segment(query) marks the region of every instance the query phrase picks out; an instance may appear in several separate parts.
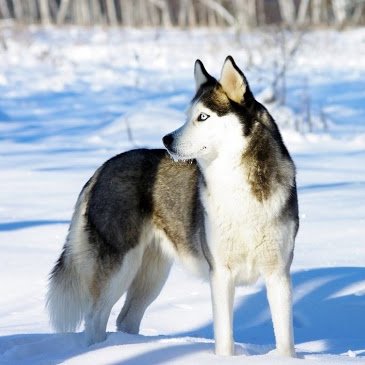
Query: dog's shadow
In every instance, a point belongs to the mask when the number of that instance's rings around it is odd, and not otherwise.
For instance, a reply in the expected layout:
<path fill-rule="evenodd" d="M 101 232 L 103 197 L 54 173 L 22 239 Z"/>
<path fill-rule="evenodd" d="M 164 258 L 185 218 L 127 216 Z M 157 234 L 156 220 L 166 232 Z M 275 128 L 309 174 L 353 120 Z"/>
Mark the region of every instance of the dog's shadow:
<path fill-rule="evenodd" d="M 365 340 L 364 322 L 365 312 L 365 268 L 352 267 L 328 268 L 300 271 L 293 274 L 294 298 L 294 316 L 295 338 L 298 350 L 303 357 L 309 353 L 340 354 L 351 350 L 359 356 L 365 356 L 364 346 Z M 107 347 L 141 343 L 146 344 L 144 351 L 119 362 L 106 362 L 117 364 L 156 364 L 167 363 L 172 360 L 196 352 L 213 352 L 213 341 L 195 340 L 191 337 L 213 339 L 212 321 L 204 326 L 185 333 L 179 333 L 172 336 L 137 336 L 120 333 L 110 333 L 106 342 L 87 347 L 83 333 L 69 334 L 27 334 L 0 337 L 0 362 L 11 364 L 25 364 L 58 363 L 86 353 L 96 351 Z M 234 331 L 236 342 L 242 343 L 242 353 L 249 355 L 263 354 L 273 349 L 274 337 L 265 290 L 262 289 L 256 293 L 249 295 L 238 303 L 235 310 Z M 159 342 L 159 346 L 148 346 L 154 342 Z M 183 338 L 189 336 L 188 340 Z"/>
<path fill-rule="evenodd" d="M 292 274 L 294 293 L 294 322 L 295 340 L 296 344 L 317 341 L 316 348 L 325 353 L 338 354 L 349 351 L 364 350 L 365 346 L 365 332 L 364 328 L 365 308 L 365 268 L 359 267 L 339 267 L 337 268 L 329 268 L 313 269 L 296 272 Z M 258 292 L 244 298 L 236 307 L 234 315 L 234 334 L 236 342 L 255 344 L 274 344 L 274 336 L 265 288 Z M 213 331 L 212 322 L 188 334 L 203 337 L 212 337 Z"/>

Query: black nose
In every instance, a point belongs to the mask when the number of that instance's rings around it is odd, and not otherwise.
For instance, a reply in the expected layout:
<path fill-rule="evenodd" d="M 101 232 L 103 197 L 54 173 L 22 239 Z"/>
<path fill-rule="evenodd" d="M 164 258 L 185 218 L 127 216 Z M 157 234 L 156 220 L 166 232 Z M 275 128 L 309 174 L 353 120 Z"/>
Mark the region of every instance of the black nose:
<path fill-rule="evenodd" d="M 167 149 L 170 149 L 172 144 L 174 140 L 174 138 L 172 134 L 173 133 L 170 133 L 163 137 L 163 143 Z"/>

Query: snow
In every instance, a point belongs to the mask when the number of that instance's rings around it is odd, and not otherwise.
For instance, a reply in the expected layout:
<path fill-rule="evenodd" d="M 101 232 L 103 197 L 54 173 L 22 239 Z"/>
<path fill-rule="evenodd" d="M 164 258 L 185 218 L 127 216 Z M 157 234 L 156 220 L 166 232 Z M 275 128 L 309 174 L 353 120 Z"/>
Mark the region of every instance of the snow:
<path fill-rule="evenodd" d="M 301 359 L 285 359 L 275 354 L 273 332 L 264 289 L 261 282 L 251 287 L 238 288 L 236 296 L 234 329 L 237 356 L 226 358 L 215 356 L 208 284 L 186 273 L 182 267 L 176 264 L 162 293 L 147 311 L 138 336 L 115 332 L 115 321 L 124 299 L 114 307 L 108 325 L 109 336 L 105 342 L 87 347 L 82 333 L 54 334 L 49 325 L 44 303 L 48 274 L 61 250 L 77 195 L 85 182 L 102 162 L 121 151 L 140 146 L 161 147 L 161 136 L 182 124 L 186 107 L 194 91 L 192 70 L 195 59 L 200 58 L 212 74 L 218 75 L 225 56 L 230 53 L 244 69 L 255 92 L 264 97 L 276 51 L 267 41 L 269 35 L 258 33 L 242 35 L 240 43 L 234 42 L 235 35 L 227 31 L 181 31 L 62 28 L 27 28 L 23 29 L 3 28 L 2 32 L 8 49 L 0 49 L 0 278 L 0 364 L 187 364 L 301 364 Z M 294 321 L 297 353 L 308 364 L 365 364 L 365 107 L 364 100 L 365 63 L 365 28 L 340 32 L 325 30 L 307 33 L 288 73 L 288 107 L 267 105 L 282 128 L 284 139 L 297 165 L 301 223 L 292 270 L 294 289 Z M 293 121 L 301 119 L 303 92 L 310 95 L 314 125 L 313 132 L 295 132 Z M 329 129 L 324 129 L 320 121 L 321 111 L 325 116 Z M 249 67 L 249 52 L 254 60 L 261 68 Z"/>

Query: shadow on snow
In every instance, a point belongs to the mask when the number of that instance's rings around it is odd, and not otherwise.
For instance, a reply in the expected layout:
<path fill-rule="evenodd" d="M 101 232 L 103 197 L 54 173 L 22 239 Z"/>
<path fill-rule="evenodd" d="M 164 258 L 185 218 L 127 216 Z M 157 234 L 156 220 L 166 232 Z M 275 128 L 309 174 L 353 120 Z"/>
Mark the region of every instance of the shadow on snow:
<path fill-rule="evenodd" d="M 68 224 L 71 222 L 68 220 L 29 220 L 27 221 L 19 221 L 4 223 L 0 223 L 0 232 L 3 231 L 10 231 L 38 226 L 48 225 L 59 224 Z"/>
<path fill-rule="evenodd" d="M 292 274 L 294 293 L 294 320 L 295 342 L 300 343 L 319 340 L 324 340 L 324 351 L 333 354 L 339 354 L 350 350 L 356 350 L 356 340 L 365 339 L 363 320 L 365 313 L 365 268 L 359 267 L 342 267 L 340 268 L 322 268 L 299 271 Z M 256 344 L 274 343 L 274 338 L 270 313 L 264 288 L 258 292 L 247 296 L 236 308 L 234 316 L 234 334 L 236 342 Z M 188 335 L 211 338 L 213 334 L 212 322 L 199 329 Z M 361 283 L 362 288 L 357 290 L 354 286 Z"/>
<path fill-rule="evenodd" d="M 316 341 L 320 341 L 321 347 L 320 353 L 327 354 L 341 354 L 349 350 L 356 351 L 364 350 L 364 332 L 363 320 L 365 312 L 365 268 L 357 267 L 342 267 L 340 268 L 329 268 L 311 269 L 293 273 L 294 299 L 294 321 L 296 344 Z M 16 359 L 20 360 L 23 351 L 28 364 L 42 363 L 42 359 L 48 359 L 56 358 L 58 362 L 89 352 L 113 346 L 141 343 L 150 343 L 171 338 L 164 336 L 137 336 L 120 333 L 111 333 L 105 342 L 87 348 L 82 333 L 70 334 L 29 334 L 0 337 L 0 359 L 10 362 Z M 266 353 L 273 348 L 274 339 L 270 315 L 264 287 L 259 292 L 249 295 L 235 307 L 234 332 L 236 342 L 251 345 L 243 345 L 249 355 L 262 354 Z M 196 339 L 184 340 L 184 336 L 194 337 L 213 338 L 212 321 L 206 325 L 189 332 L 172 335 L 173 341 L 164 343 L 162 348 L 146 351 L 114 364 L 139 364 L 143 363 L 156 364 L 165 363 L 173 359 L 195 352 L 211 352 L 214 346 L 210 341 Z M 364 351 L 358 356 L 365 356 Z"/>

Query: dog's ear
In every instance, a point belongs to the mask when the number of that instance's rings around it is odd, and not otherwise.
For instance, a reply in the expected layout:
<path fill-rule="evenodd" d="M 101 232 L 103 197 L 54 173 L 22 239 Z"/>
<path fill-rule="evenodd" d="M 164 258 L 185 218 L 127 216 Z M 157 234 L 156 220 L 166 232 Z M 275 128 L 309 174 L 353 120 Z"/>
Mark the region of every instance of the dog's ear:
<path fill-rule="evenodd" d="M 237 66 L 231 56 L 228 56 L 225 61 L 222 68 L 221 75 L 219 82 L 225 92 L 229 98 L 235 102 L 240 104 L 244 102 L 246 92 L 249 92 L 246 94 L 251 94 L 249 91 L 249 87 L 246 78 L 242 72 Z"/>
<path fill-rule="evenodd" d="M 210 81 L 214 81 L 215 79 L 210 75 L 209 75 L 204 66 L 202 62 L 198 59 L 195 61 L 194 70 L 194 75 L 195 79 L 196 89 L 197 90 L 204 84 Z"/>

